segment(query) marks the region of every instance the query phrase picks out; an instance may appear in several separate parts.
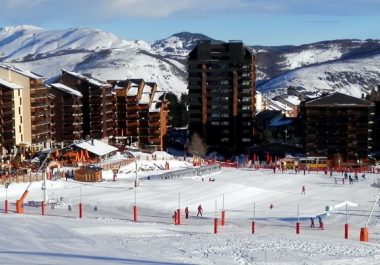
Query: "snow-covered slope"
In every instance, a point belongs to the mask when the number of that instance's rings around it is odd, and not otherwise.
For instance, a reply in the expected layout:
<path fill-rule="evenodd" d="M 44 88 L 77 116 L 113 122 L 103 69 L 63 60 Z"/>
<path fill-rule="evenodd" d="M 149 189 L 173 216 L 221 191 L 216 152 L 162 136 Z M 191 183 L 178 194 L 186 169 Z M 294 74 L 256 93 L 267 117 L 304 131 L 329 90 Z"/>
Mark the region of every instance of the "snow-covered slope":
<path fill-rule="evenodd" d="M 142 78 L 148 81 L 156 81 L 162 90 L 175 92 L 179 94 L 186 91 L 186 78 L 184 65 L 170 59 L 165 58 L 152 49 L 150 44 L 143 41 L 129 41 L 123 40 L 110 33 L 94 29 L 87 29 L 83 28 L 60 30 L 47 30 L 30 26 L 19 26 L 0 29 L 0 61 L 13 63 L 17 66 L 26 70 L 31 70 L 48 78 L 58 75 L 62 68 L 83 73 L 88 73 L 101 80 L 135 78 Z"/>
<path fill-rule="evenodd" d="M 362 93 L 367 93 L 375 86 L 380 84 L 380 55 L 360 59 L 344 60 L 312 66 L 300 68 L 296 70 L 290 71 L 268 81 L 260 86 L 260 90 L 264 93 L 272 94 L 277 93 L 281 94 L 288 86 L 301 87 L 308 91 L 336 91 L 357 97 L 361 97 Z"/>
<path fill-rule="evenodd" d="M 199 40 L 207 40 L 218 41 L 204 35 L 196 33 L 182 32 L 161 40 L 157 40 L 152 44 L 142 41 L 130 41 L 121 39 L 114 35 L 100 30 L 83 28 L 56 30 L 50 30 L 29 26 L 15 26 L 0 29 L 0 61 L 16 64 L 20 68 L 36 72 L 48 78 L 58 75 L 62 68 L 83 73 L 91 74 L 95 77 L 104 81 L 111 79 L 142 78 L 148 81 L 156 81 L 162 90 L 171 91 L 178 94 L 187 92 L 186 69 L 186 59 L 188 54 L 195 46 Z M 250 46 L 257 58 L 257 89 L 264 92 L 280 90 L 288 86 L 301 86 L 307 90 L 338 90 L 343 93 L 358 96 L 380 83 L 378 61 L 380 53 L 380 40 L 334 40 L 296 46 Z"/>

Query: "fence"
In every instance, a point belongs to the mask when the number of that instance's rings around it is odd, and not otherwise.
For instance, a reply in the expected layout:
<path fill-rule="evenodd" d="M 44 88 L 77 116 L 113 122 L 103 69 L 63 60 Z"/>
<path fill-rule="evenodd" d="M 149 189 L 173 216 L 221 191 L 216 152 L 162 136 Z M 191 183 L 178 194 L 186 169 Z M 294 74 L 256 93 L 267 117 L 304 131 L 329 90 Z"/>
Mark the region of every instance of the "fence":
<path fill-rule="evenodd" d="M 139 179 L 152 180 L 158 180 L 175 179 L 189 177 L 201 176 L 209 174 L 220 171 L 221 169 L 220 165 L 216 164 L 212 165 L 209 165 L 203 166 L 196 168 L 190 168 L 179 170 L 168 172 L 163 173 L 158 175 L 149 176 L 141 178 Z"/>

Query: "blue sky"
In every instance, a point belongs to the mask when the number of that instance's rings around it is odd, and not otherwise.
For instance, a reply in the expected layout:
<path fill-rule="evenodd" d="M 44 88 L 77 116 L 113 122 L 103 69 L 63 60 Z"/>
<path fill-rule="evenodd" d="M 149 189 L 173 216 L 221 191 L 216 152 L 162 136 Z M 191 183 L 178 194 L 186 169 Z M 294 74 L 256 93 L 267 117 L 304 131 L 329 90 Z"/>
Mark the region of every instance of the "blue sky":
<path fill-rule="evenodd" d="M 48 29 L 59 29 L 81 27 L 96 28 L 111 32 L 120 37 L 129 40 L 138 40 L 152 41 L 164 38 L 182 31 L 201 33 L 220 40 L 242 40 L 249 45 L 296 45 L 326 40 L 349 38 L 362 39 L 380 39 L 380 0 L 228 0 L 75 0 L 0 0 L 0 26 L 33 25 Z"/>

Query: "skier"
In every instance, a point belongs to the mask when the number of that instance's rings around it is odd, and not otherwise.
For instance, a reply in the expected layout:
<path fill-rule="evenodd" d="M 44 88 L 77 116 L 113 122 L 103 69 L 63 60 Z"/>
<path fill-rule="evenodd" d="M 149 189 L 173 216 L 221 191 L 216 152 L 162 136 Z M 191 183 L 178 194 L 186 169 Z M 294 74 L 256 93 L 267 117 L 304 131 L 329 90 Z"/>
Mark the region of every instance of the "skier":
<path fill-rule="evenodd" d="M 312 217 L 310 218 L 311 222 L 311 227 L 315 227 L 314 220 L 314 218 Z"/>
<path fill-rule="evenodd" d="M 274 207 L 272 203 L 269 208 L 272 210 Z"/>
<path fill-rule="evenodd" d="M 203 209 L 201 205 L 199 205 L 198 208 L 197 218 L 199 215 L 202 217 L 203 211 Z"/>
<path fill-rule="evenodd" d="M 323 228 L 323 223 L 322 219 L 320 215 L 317 216 L 319 222 L 319 226 L 322 230 Z"/>
<path fill-rule="evenodd" d="M 302 186 L 302 195 L 305 195 L 305 186 Z"/>
<path fill-rule="evenodd" d="M 172 217 L 173 221 L 173 224 L 176 224 L 177 220 L 177 213 L 175 210 Z"/>
<path fill-rule="evenodd" d="M 189 215 L 189 210 L 187 206 L 185 209 L 185 218 L 188 219 Z"/>

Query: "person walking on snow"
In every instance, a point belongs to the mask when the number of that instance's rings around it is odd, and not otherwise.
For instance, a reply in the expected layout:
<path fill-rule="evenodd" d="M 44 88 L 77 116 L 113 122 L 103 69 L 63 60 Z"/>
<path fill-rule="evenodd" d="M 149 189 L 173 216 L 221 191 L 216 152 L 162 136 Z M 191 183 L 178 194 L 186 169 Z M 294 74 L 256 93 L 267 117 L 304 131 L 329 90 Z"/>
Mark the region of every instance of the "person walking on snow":
<path fill-rule="evenodd" d="M 305 195 L 305 186 L 302 186 L 302 195 Z"/>
<path fill-rule="evenodd" d="M 203 209 L 201 205 L 199 205 L 198 208 L 197 218 L 199 215 L 202 217 L 203 211 Z"/>
<path fill-rule="evenodd" d="M 187 206 L 185 209 L 185 218 L 188 219 L 189 215 L 189 210 Z"/>
<path fill-rule="evenodd" d="M 314 218 L 312 217 L 310 218 L 311 222 L 311 227 L 315 227 L 314 220 Z"/>

